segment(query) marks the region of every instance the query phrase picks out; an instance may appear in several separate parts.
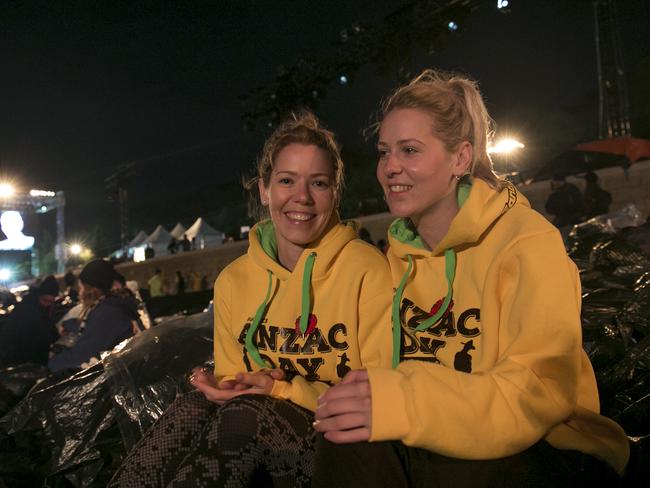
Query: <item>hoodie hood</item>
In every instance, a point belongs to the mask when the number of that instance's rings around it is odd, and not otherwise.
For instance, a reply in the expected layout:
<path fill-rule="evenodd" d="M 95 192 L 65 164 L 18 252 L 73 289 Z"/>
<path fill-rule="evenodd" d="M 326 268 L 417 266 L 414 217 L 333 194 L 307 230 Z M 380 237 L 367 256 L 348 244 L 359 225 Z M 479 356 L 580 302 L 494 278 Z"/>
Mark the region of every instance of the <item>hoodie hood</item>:
<path fill-rule="evenodd" d="M 320 279 L 327 274 L 333 265 L 337 255 L 346 244 L 357 237 L 357 224 L 353 222 L 341 223 L 338 216 L 334 215 L 331 220 L 327 231 L 318 239 L 305 248 L 296 264 L 293 272 L 283 267 L 278 260 L 277 242 L 274 225 L 271 220 L 265 220 L 255 225 L 249 233 L 249 245 L 248 254 L 255 264 L 263 270 L 268 270 L 278 279 L 284 281 L 289 279 L 293 273 L 301 273 L 310 254 L 315 252 L 317 256 L 314 262 L 312 276 L 314 280 Z"/>
<path fill-rule="evenodd" d="M 460 210 L 453 220 L 447 233 L 433 250 L 428 250 L 410 219 L 395 219 L 388 230 L 388 235 L 392 252 L 400 257 L 441 255 L 448 249 L 455 249 L 476 244 L 491 225 L 516 204 L 531 207 L 528 201 L 511 183 L 506 183 L 500 191 L 495 191 L 483 180 L 479 178 L 472 178 L 469 184 L 463 184 L 459 186 L 458 195 Z"/>

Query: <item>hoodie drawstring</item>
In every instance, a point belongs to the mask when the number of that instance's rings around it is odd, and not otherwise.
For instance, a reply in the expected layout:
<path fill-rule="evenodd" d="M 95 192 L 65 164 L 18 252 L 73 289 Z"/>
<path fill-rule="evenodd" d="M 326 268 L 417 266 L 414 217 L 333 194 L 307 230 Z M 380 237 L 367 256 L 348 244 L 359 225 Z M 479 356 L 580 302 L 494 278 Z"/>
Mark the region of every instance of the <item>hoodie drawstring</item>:
<path fill-rule="evenodd" d="M 401 335 L 400 305 L 405 285 L 407 280 L 410 275 L 413 265 L 413 258 L 409 253 L 408 258 L 408 267 L 401 279 L 398 287 L 393 297 L 392 310 L 393 346 L 392 363 L 392 368 L 395 369 L 399 363 L 400 357 Z"/>
<path fill-rule="evenodd" d="M 301 299 L 301 312 L 299 324 L 300 331 L 304 337 L 309 325 L 309 321 L 311 310 L 310 288 L 311 282 L 311 277 L 315 259 L 317 254 L 313 252 L 309 254 L 306 260 L 303 273 Z"/>
<path fill-rule="evenodd" d="M 398 366 L 400 359 L 401 333 L 400 306 L 406 282 L 411 273 L 413 266 L 413 259 L 411 255 L 407 255 L 408 261 L 408 266 L 407 270 L 402 277 L 393 298 L 392 309 L 393 343 L 393 349 L 392 366 L 394 370 Z M 453 283 L 455 278 L 456 266 L 456 252 L 452 249 L 446 249 L 444 254 L 445 258 L 445 273 L 448 286 L 448 292 L 444 299 L 442 304 L 435 314 L 424 320 L 414 329 L 420 332 L 427 329 L 440 320 L 447 311 L 453 297 Z"/>
<path fill-rule="evenodd" d="M 253 338 L 266 311 L 273 284 L 273 275 L 271 271 L 267 269 L 269 280 L 266 296 L 258 308 L 251 324 L 246 334 L 245 341 L 246 349 L 256 363 L 263 368 L 271 367 L 261 357 L 257 347 L 253 342 Z"/>
<path fill-rule="evenodd" d="M 273 273 L 268 269 L 269 282 L 266 296 L 258 308 L 251 324 L 246 334 L 245 341 L 246 349 L 254 361 L 262 368 L 273 367 L 263 360 L 260 355 L 257 347 L 253 341 L 254 336 L 265 314 L 273 286 Z M 308 256 L 305 262 L 302 279 L 301 300 L 301 313 L 299 325 L 301 333 L 304 335 L 308 329 L 311 310 L 311 280 L 312 272 L 316 256 L 316 252 L 312 252 Z"/>

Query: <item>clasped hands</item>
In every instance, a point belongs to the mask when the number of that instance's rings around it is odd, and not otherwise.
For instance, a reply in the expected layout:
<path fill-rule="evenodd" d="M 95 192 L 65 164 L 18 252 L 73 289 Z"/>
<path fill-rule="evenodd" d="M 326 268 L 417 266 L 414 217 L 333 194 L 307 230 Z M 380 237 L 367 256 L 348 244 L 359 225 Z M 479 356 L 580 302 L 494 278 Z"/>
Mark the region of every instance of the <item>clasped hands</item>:
<path fill-rule="evenodd" d="M 220 404 L 238 396 L 246 394 L 258 394 L 269 395 L 276 380 L 284 380 L 285 376 L 284 371 L 280 369 L 266 369 L 254 372 L 240 372 L 236 374 L 234 379 L 218 382 L 212 373 L 205 368 L 198 367 L 193 369 L 188 381 L 197 389 L 202 392 L 209 401 Z"/>

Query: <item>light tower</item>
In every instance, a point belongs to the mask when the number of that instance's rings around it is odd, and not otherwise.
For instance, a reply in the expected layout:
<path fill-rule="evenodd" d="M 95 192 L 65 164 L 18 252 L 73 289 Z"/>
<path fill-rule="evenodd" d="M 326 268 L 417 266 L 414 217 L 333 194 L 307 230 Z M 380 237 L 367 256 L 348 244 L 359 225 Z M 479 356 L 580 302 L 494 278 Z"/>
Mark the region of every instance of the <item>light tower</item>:
<path fill-rule="evenodd" d="M 631 135 L 628 94 L 623 63 L 620 38 L 618 30 L 615 0 L 595 0 L 594 5 L 595 31 L 595 39 L 597 54 L 598 77 L 599 87 L 599 138 L 604 138 Z"/>

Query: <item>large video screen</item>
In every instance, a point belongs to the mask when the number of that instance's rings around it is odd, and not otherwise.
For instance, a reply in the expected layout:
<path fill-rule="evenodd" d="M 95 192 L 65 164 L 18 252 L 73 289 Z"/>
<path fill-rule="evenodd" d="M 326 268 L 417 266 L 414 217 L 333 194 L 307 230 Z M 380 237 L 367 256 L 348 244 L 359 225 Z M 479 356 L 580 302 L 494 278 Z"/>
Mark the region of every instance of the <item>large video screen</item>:
<path fill-rule="evenodd" d="M 7 284 L 25 280 L 32 278 L 31 271 L 32 266 L 31 255 L 31 251 L 27 250 L 0 250 L 0 286 L 6 286 Z"/>

